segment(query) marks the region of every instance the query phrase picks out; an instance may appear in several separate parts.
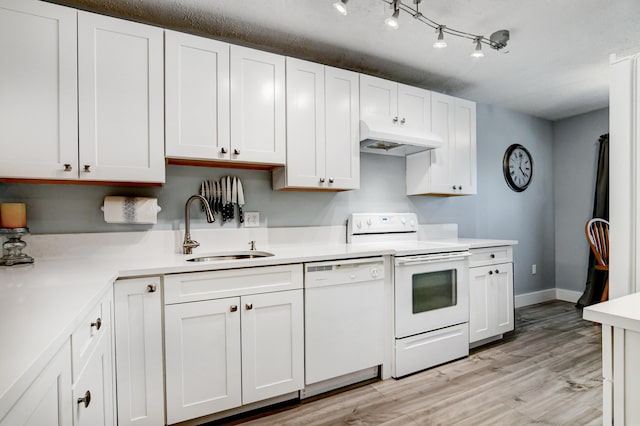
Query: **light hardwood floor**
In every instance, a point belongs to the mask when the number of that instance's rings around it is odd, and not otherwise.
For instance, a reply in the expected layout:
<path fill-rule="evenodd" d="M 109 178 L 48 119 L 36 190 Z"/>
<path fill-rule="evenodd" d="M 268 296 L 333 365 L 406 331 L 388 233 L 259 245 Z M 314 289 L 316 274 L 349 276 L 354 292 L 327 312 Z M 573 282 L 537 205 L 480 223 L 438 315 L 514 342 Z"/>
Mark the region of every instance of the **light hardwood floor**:
<path fill-rule="evenodd" d="M 500 342 L 472 350 L 469 357 L 397 380 L 379 381 L 316 400 L 279 408 L 226 422 L 224 424 L 265 425 L 455 425 L 602 425 L 601 405 L 602 401 L 601 370 L 600 327 L 581 319 L 581 313 L 571 303 L 555 301 L 516 310 L 516 330 Z"/>

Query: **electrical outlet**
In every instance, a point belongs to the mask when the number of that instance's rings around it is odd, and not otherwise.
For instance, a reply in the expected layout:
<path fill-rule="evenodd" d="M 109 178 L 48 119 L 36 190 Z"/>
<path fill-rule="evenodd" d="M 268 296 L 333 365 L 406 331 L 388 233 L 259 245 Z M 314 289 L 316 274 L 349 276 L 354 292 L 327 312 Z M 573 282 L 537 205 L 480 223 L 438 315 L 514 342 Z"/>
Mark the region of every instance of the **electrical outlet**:
<path fill-rule="evenodd" d="M 260 222 L 259 213 L 260 212 L 244 212 L 244 227 L 259 227 Z"/>
<path fill-rule="evenodd" d="M 537 272 L 537 268 L 536 264 L 532 264 L 532 275 L 535 275 Z"/>

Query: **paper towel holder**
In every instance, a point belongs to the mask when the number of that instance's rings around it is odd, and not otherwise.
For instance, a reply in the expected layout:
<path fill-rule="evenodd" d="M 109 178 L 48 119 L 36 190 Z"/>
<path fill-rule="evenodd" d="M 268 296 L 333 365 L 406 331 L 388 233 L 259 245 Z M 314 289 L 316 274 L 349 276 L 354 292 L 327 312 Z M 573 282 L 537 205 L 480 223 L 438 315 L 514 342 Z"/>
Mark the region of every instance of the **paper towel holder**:
<path fill-rule="evenodd" d="M 156 206 L 156 210 L 157 212 L 161 212 L 162 208 L 160 206 Z M 100 205 L 100 209 L 103 213 L 104 211 L 104 205 L 102 205 L 101 207 Z"/>

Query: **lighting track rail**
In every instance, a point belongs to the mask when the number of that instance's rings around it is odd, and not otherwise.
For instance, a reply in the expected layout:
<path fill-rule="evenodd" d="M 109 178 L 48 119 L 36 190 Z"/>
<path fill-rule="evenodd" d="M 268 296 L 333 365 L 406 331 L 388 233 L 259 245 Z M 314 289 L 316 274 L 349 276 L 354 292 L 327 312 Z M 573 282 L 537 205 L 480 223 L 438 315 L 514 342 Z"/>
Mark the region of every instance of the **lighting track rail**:
<path fill-rule="evenodd" d="M 448 35 L 471 40 L 475 48 L 470 55 L 475 58 L 480 58 L 484 56 L 482 49 L 482 44 L 486 45 L 495 50 L 500 51 L 506 47 L 509 40 L 510 35 L 508 30 L 499 30 L 494 32 L 488 38 L 482 35 L 474 34 L 452 28 L 437 22 L 421 13 L 419 7 L 422 0 L 413 0 L 414 7 L 405 4 L 400 0 L 380 0 L 389 5 L 393 11 L 391 15 L 385 19 L 385 23 L 391 28 L 396 29 L 399 27 L 399 15 L 401 11 L 410 15 L 415 19 L 430 27 L 436 31 L 437 38 L 433 45 L 434 48 L 444 48 L 447 46 L 444 35 Z M 340 14 L 347 15 L 347 4 L 349 0 L 338 0 L 333 5 Z M 508 51 L 504 51 L 501 53 L 508 53 Z"/>

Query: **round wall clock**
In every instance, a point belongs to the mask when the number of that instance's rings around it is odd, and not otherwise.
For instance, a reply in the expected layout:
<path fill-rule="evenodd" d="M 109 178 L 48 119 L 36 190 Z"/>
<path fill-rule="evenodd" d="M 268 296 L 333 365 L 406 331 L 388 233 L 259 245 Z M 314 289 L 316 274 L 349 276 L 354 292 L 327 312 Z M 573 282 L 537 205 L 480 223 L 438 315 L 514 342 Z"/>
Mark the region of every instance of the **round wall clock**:
<path fill-rule="evenodd" d="M 524 191 L 532 181 L 533 173 L 533 159 L 528 150 L 519 144 L 513 144 L 506 149 L 503 159 L 503 171 L 506 182 L 513 191 L 520 192 Z"/>

